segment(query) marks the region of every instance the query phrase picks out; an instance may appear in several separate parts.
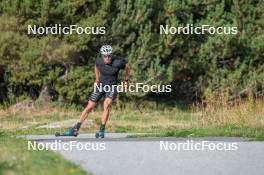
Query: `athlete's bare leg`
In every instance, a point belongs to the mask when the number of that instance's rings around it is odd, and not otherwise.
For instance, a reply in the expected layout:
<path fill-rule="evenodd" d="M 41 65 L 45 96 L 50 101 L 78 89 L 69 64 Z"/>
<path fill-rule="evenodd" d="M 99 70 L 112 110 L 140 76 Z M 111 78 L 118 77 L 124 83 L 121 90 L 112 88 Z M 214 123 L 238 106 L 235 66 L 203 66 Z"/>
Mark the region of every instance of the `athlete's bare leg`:
<path fill-rule="evenodd" d="M 96 105 L 96 103 L 90 100 L 89 100 L 87 105 L 85 109 L 83 111 L 80 117 L 80 118 L 79 122 L 82 123 L 85 121 L 89 114 Z"/>
<path fill-rule="evenodd" d="M 104 109 L 101 120 L 102 125 L 106 125 L 107 122 L 109 117 L 110 107 L 112 103 L 112 99 L 108 98 L 105 98 L 104 103 Z"/>

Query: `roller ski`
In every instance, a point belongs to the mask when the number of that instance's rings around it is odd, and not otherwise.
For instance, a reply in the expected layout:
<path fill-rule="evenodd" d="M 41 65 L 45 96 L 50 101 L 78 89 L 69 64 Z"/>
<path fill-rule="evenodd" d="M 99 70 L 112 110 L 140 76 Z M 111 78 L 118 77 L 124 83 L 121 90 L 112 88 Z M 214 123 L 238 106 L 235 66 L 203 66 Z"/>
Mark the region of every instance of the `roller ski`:
<path fill-rule="evenodd" d="M 72 128 L 67 129 L 64 133 L 56 132 L 55 135 L 56 137 L 63 136 L 72 136 L 77 137 L 79 133 L 78 132 L 80 128 L 80 125 L 82 124 L 78 123 Z"/>
<path fill-rule="evenodd" d="M 56 137 L 63 136 L 72 136 L 77 137 L 78 136 L 78 132 L 74 131 L 73 128 L 69 128 L 69 129 L 64 132 L 65 133 L 56 132 L 55 135 Z"/>

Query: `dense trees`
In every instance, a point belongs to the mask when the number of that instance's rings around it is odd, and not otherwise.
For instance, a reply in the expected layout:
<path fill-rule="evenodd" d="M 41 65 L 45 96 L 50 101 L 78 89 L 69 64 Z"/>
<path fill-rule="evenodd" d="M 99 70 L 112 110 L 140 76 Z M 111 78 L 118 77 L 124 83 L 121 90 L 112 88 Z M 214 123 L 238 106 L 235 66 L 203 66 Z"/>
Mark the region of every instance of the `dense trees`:
<path fill-rule="evenodd" d="M 39 0 L 2 0 L 0 4 L 0 76 L 0 99 L 13 101 L 15 97 L 26 95 L 37 98 L 44 86 L 54 91 L 55 99 L 71 103 L 80 103 L 87 98 L 92 89 L 93 81 L 93 66 L 95 57 L 98 56 L 98 50 L 102 44 L 108 43 L 113 45 L 116 55 L 126 57 L 132 69 L 132 82 L 147 82 L 154 84 L 170 83 L 174 86 L 171 100 L 182 98 L 188 101 L 204 98 L 209 98 L 223 92 L 231 98 L 244 94 L 256 94 L 263 92 L 264 82 L 264 3 L 260 0 L 206 0 L 202 1 L 194 0 L 115 0 L 88 1 L 84 0 L 73 1 L 63 0 L 59 1 Z M 35 25 L 42 26 L 52 26 L 56 24 L 68 25 L 75 24 L 79 26 L 106 26 L 106 35 L 27 35 L 27 25 Z M 185 26 L 189 23 L 198 26 L 206 24 L 212 26 L 238 26 L 238 35 L 211 35 L 207 33 L 202 35 L 186 35 L 182 34 L 160 35 L 160 25 L 179 26 Z"/>

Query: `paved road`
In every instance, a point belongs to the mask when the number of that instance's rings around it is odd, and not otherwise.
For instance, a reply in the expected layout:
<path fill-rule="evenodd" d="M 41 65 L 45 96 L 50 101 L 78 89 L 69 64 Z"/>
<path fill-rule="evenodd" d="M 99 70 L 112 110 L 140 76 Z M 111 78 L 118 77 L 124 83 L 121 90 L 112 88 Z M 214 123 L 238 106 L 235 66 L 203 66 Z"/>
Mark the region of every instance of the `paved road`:
<path fill-rule="evenodd" d="M 96 140 L 93 134 L 83 134 L 76 138 L 68 137 L 60 137 L 62 144 L 69 143 L 73 140 L 74 144 L 78 143 L 79 147 L 73 147 L 72 151 L 60 150 L 56 150 L 59 154 L 81 166 L 83 169 L 96 175 L 139 175 L 137 174 L 152 175 L 173 175 L 177 174 L 186 175 L 228 175 L 232 174 L 247 175 L 264 175 L 264 142 L 252 142 L 237 138 L 212 137 L 202 138 L 127 138 L 127 134 L 108 134 L 106 139 Z M 30 140 L 35 140 L 43 144 L 54 143 L 57 138 L 48 135 L 44 136 L 35 136 L 31 135 L 26 137 Z M 225 149 L 227 150 L 209 150 L 214 148 Z M 87 150 L 77 150 L 86 146 Z M 197 149 L 201 150 L 194 150 L 195 144 Z M 203 143 L 204 149 L 200 148 Z"/>

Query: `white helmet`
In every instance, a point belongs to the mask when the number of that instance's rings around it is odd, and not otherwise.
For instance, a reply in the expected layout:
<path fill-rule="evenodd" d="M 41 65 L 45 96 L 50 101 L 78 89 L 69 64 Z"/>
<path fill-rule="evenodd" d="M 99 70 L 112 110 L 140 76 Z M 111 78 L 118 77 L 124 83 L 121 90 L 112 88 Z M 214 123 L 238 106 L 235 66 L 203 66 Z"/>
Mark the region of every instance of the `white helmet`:
<path fill-rule="evenodd" d="M 113 49 L 112 48 L 110 45 L 103 45 L 100 49 L 101 54 L 104 55 L 111 55 Z"/>

